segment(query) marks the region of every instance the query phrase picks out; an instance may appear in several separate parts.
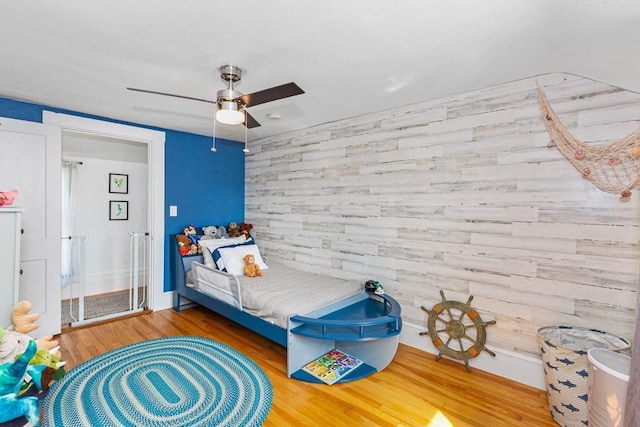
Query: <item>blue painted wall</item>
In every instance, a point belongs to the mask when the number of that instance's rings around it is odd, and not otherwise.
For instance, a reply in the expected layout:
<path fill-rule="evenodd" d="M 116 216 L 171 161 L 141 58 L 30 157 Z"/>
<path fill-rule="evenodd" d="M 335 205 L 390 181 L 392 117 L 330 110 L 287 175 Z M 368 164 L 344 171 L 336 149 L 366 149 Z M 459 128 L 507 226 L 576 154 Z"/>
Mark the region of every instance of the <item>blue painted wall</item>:
<path fill-rule="evenodd" d="M 169 234 L 180 232 L 187 224 L 206 225 L 228 225 L 230 221 L 240 222 L 244 221 L 244 187 L 245 161 L 242 143 L 221 139 L 216 140 L 217 153 L 210 152 L 212 141 L 211 137 L 147 126 L 104 118 L 0 97 L 0 116 L 10 118 L 41 123 L 43 110 L 51 111 L 163 131 L 166 133 L 165 148 L 165 228 L 164 235 L 165 247 L 164 290 L 172 290 L 169 263 Z M 178 205 L 178 217 L 169 217 L 169 205 Z"/>

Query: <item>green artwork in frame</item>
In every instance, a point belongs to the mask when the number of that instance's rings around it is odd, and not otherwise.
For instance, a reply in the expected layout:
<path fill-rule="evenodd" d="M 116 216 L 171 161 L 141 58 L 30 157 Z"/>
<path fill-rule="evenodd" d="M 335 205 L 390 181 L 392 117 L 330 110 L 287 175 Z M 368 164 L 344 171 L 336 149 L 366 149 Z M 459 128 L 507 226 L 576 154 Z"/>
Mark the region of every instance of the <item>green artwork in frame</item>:
<path fill-rule="evenodd" d="M 128 220 L 128 201 L 109 201 L 109 220 Z"/>
<path fill-rule="evenodd" d="M 109 173 L 109 193 L 113 193 L 128 194 L 128 174 L 123 174 Z"/>

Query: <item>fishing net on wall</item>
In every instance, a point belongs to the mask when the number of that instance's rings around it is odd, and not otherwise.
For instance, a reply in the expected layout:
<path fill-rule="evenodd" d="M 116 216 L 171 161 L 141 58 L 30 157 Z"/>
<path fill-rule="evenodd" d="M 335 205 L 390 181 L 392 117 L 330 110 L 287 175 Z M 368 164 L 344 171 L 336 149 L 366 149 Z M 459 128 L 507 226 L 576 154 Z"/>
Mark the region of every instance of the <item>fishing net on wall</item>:
<path fill-rule="evenodd" d="M 556 146 L 559 150 L 585 178 L 602 190 L 609 193 L 620 194 L 622 201 L 627 201 L 631 196 L 631 188 L 640 184 L 640 128 L 632 133 L 617 141 L 604 145 L 599 146 L 586 144 L 570 134 L 552 110 L 542 90 L 538 87 L 538 98 L 543 121 L 551 138 L 548 147 Z"/>

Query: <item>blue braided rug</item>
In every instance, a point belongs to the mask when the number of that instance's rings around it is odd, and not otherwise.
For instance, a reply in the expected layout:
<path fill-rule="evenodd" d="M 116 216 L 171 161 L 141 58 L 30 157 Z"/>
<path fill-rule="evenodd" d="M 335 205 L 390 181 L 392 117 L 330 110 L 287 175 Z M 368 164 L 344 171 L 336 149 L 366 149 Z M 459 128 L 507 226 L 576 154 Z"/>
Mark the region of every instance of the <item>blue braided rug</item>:
<path fill-rule="evenodd" d="M 252 360 L 225 344 L 199 337 L 171 337 L 150 340 L 122 347 L 91 359 L 75 367 L 50 388 L 42 406 L 43 426 L 136 426 L 260 426 L 271 408 L 272 390 L 268 377 Z"/>

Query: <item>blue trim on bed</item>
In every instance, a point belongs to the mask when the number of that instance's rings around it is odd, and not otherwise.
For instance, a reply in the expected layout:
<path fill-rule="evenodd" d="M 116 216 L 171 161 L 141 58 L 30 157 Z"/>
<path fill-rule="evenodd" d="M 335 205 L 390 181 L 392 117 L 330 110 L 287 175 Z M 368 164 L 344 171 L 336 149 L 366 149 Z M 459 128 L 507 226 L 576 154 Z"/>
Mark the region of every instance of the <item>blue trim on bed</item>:
<path fill-rule="evenodd" d="M 176 290 L 174 294 L 174 310 L 179 312 L 182 307 L 182 297 L 199 304 L 261 335 L 271 340 L 284 347 L 287 347 L 287 330 L 240 310 L 228 304 L 206 295 L 186 286 L 185 278 L 186 278 L 185 264 L 190 267 L 193 261 L 202 262 L 202 256 L 198 255 L 183 257 L 180 255 L 178 246 L 175 242 L 175 233 L 169 237 L 172 241 L 171 262 L 172 275 L 175 281 Z"/>
<path fill-rule="evenodd" d="M 194 261 L 202 262 L 202 256 L 180 256 L 174 234 L 172 237 L 171 266 L 176 287 L 174 309 L 179 312 L 182 307 L 182 298 L 201 305 L 287 348 L 287 371 L 289 377 L 309 382 L 321 382 L 317 378 L 305 373 L 302 367 L 332 348 L 340 348 L 365 362 L 361 366 L 337 382 L 347 382 L 366 377 L 385 368 L 393 359 L 396 352 L 402 327 L 401 308 L 400 304 L 390 296 L 370 294 L 364 290 L 359 294 L 307 314 L 292 316 L 289 322 L 290 331 L 246 312 L 186 285 L 186 270 L 190 269 Z"/>

